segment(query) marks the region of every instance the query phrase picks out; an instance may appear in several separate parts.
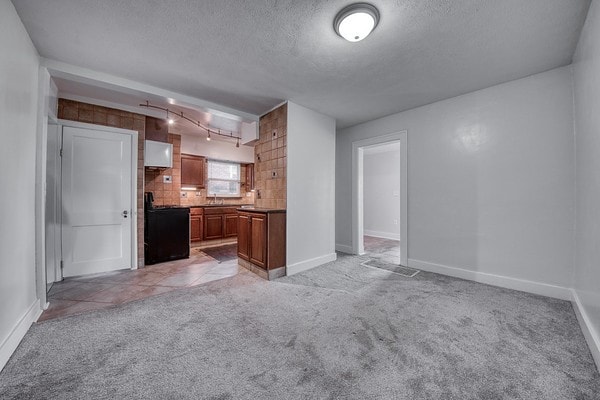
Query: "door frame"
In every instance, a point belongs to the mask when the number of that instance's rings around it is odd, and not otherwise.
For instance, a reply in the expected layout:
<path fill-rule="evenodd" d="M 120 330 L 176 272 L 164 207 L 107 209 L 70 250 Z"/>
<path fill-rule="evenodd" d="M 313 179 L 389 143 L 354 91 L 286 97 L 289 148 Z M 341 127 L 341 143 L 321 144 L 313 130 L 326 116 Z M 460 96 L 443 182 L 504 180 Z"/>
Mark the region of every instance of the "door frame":
<path fill-rule="evenodd" d="M 352 144 L 352 248 L 353 254 L 361 255 L 365 254 L 364 247 L 364 200 L 363 187 L 364 149 L 374 145 L 383 144 L 400 141 L 400 241 L 401 253 L 400 264 L 404 266 L 408 265 L 408 163 L 407 130 L 396 132 L 371 138 L 355 141 Z"/>
<path fill-rule="evenodd" d="M 131 146 L 131 198 L 131 202 L 130 206 L 132 218 L 130 218 L 131 230 L 131 252 L 130 269 L 134 270 L 138 268 L 137 263 L 138 242 L 137 231 L 138 214 L 137 205 L 138 157 L 138 131 L 113 127 L 60 119 L 57 122 L 59 127 L 60 145 L 61 150 L 63 146 L 63 127 L 69 127 L 86 129 L 123 134 L 131 136 L 132 141 Z M 57 183 L 59 194 L 59 200 L 62 205 L 62 156 L 61 159 L 61 173 Z M 62 245 L 62 211 L 60 214 L 61 238 L 60 239 Z M 59 275 L 61 280 L 63 279 L 62 268 Z M 61 244 L 61 261 L 63 255 L 62 253 L 63 249 Z"/>

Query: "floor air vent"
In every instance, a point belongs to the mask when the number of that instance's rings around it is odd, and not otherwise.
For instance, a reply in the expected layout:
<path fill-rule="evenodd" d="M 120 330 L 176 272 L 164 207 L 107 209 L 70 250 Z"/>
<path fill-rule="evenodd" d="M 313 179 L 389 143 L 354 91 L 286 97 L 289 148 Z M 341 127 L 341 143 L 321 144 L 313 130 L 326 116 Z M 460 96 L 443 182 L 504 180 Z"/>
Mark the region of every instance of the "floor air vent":
<path fill-rule="evenodd" d="M 368 267 L 377 268 L 385 270 L 407 277 L 411 278 L 417 275 L 420 271 L 418 270 L 390 263 L 377 259 L 371 259 L 361 264 L 362 265 Z"/>

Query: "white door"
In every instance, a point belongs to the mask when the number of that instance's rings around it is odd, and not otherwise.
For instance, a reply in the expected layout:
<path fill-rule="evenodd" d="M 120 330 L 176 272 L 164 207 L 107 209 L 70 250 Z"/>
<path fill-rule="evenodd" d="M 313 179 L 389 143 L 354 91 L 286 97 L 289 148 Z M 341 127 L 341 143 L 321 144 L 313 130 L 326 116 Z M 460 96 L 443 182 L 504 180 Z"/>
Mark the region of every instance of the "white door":
<path fill-rule="evenodd" d="M 130 135 L 107 131 L 69 127 L 63 127 L 62 194 L 63 277 L 82 275 L 131 268 L 132 192 L 132 164 L 131 155 L 132 139 Z"/>

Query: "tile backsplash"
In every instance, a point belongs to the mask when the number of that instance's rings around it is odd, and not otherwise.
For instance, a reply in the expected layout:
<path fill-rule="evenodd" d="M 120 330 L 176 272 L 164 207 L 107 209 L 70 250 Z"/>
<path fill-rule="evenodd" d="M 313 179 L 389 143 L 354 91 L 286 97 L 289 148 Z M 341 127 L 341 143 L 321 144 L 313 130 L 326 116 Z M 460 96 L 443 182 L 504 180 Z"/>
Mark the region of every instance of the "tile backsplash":
<path fill-rule="evenodd" d="M 154 198 L 154 204 L 158 206 L 169 205 L 180 205 L 181 179 L 181 136 L 169 133 L 167 141 L 173 145 L 173 168 L 159 169 L 145 167 L 145 183 L 144 192 L 153 192 Z M 164 177 L 171 177 L 171 181 L 166 183 Z"/>
<path fill-rule="evenodd" d="M 209 196 L 207 198 L 207 189 L 201 189 L 198 191 L 191 191 L 189 190 L 181 191 L 180 196 L 180 205 L 185 206 L 190 206 L 203 205 L 207 204 L 213 200 L 213 198 Z M 237 205 L 240 204 L 255 204 L 255 192 L 246 192 L 244 184 L 241 189 L 241 197 L 237 198 L 217 198 L 220 203 L 222 201 L 224 205 L 233 204 Z M 242 167 L 240 170 L 241 174 L 240 178 L 241 182 L 245 182 L 246 176 L 246 171 L 242 163 Z"/>
<path fill-rule="evenodd" d="M 169 133 L 168 138 L 169 143 L 173 143 L 173 167 L 165 169 L 145 168 L 145 186 L 144 191 L 153 193 L 156 206 L 170 205 L 183 206 L 191 206 L 208 204 L 213 199 L 206 196 L 206 189 L 202 189 L 198 191 L 181 190 L 181 136 L 176 134 Z M 223 201 L 223 204 L 254 204 L 254 193 L 250 192 L 250 196 L 247 196 L 243 186 L 240 198 L 218 198 L 219 202 Z M 245 182 L 245 168 L 241 168 L 241 181 Z M 171 183 L 165 183 L 165 177 L 171 177 Z"/>

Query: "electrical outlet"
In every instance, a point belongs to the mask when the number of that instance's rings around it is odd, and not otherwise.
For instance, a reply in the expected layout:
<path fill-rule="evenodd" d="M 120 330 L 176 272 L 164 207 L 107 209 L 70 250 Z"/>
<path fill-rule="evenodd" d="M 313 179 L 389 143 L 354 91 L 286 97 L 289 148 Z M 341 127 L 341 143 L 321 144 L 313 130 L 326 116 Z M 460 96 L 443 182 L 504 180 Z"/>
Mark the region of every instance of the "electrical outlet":
<path fill-rule="evenodd" d="M 398 220 L 396 219 L 394 219 L 393 222 L 394 225 L 398 225 Z"/>
<path fill-rule="evenodd" d="M 164 175 L 163 178 L 163 183 L 172 183 L 172 176 L 170 176 Z"/>
<path fill-rule="evenodd" d="M 200 191 L 196 191 L 198 192 L 195 192 L 196 197 L 200 197 L 201 196 L 201 192 Z"/>

